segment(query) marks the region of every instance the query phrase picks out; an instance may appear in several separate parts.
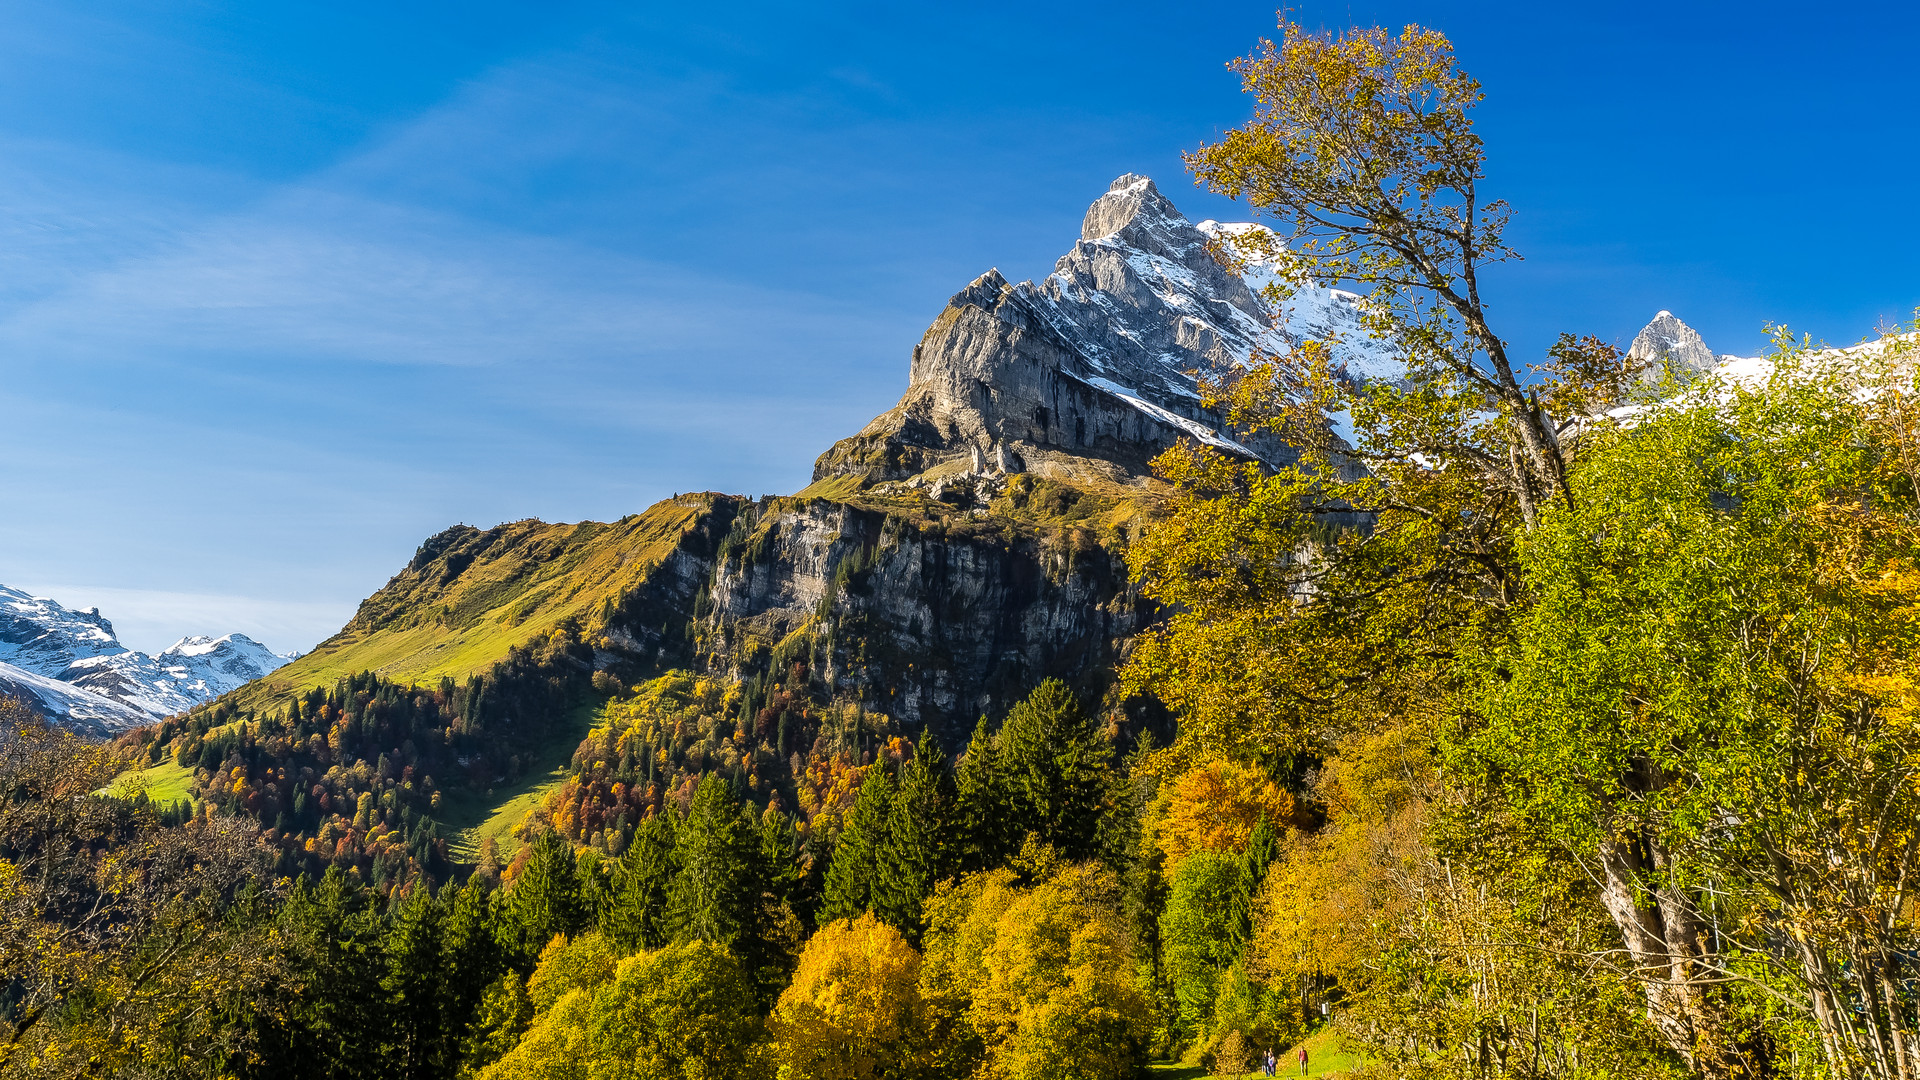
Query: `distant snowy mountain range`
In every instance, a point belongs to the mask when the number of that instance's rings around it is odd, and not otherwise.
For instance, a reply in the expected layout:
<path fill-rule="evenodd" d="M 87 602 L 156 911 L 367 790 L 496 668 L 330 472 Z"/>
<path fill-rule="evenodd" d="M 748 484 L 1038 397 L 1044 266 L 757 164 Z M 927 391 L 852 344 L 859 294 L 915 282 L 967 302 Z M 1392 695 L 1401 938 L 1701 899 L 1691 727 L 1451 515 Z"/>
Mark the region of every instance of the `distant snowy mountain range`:
<path fill-rule="evenodd" d="M 48 717 L 81 731 L 102 734 L 123 730 L 190 708 L 259 678 L 294 659 L 298 654 L 282 655 L 238 632 L 217 638 L 187 636 L 153 657 L 124 647 L 97 608 L 78 612 L 51 600 L 0 585 L 0 693 L 17 696 Z"/>

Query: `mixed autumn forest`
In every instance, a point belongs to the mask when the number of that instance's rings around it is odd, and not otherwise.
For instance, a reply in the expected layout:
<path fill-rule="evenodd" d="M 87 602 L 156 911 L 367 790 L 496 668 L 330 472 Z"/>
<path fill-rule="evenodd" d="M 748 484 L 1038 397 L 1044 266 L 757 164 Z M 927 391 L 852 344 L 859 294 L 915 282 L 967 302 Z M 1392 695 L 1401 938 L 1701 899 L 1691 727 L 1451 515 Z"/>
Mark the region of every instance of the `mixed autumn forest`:
<path fill-rule="evenodd" d="M 1049 679 L 951 745 L 834 693 L 780 653 L 745 683 L 677 668 L 596 666 L 603 626 L 581 617 L 517 645 L 486 673 L 425 687 L 363 672 L 274 701 L 223 699 L 105 743 L 86 742 L 0 702 L 0 1074 L 22 1076 L 412 1078 L 1126 1078 L 1166 1069 L 1239 1076 L 1307 1044 L 1312 1071 L 1384 1077 L 1913 1077 L 1920 1069 L 1915 872 L 1920 866 L 1920 349 L 1901 331 L 1852 350 L 1818 349 L 1781 331 L 1763 374 L 1738 381 L 1672 371 L 1571 332 L 1539 357 L 1510 356 L 1479 275 L 1512 256 L 1472 119 L 1483 93 L 1436 30 L 1313 32 L 1287 24 L 1237 65 L 1254 117 L 1186 155 L 1197 182 L 1260 210 L 1275 231 L 1237 233 L 1217 257 L 1364 293 L 1366 328 L 1404 358 L 1404 379 L 1358 382 L 1341 374 L 1332 342 L 1302 342 L 1207 383 L 1208 403 L 1244 435 L 1282 438 L 1300 457 L 1283 469 L 1193 442 L 1160 455 L 1148 512 L 1114 542 L 1157 615 L 1100 694 Z M 594 717 L 555 784 L 510 834 L 464 848 L 442 830 L 447 814 L 522 775 L 587 712 Z M 872 588 L 858 559 L 839 567 L 835 588 Z"/>

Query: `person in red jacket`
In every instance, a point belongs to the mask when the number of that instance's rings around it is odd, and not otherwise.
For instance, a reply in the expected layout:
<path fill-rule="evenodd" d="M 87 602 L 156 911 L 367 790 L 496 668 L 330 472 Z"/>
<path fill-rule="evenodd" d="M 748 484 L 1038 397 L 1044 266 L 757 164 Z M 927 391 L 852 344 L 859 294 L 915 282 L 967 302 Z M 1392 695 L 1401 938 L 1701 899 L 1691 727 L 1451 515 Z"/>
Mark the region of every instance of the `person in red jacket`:
<path fill-rule="evenodd" d="M 1300 1066 L 1300 1074 L 1304 1077 L 1308 1075 L 1308 1067 L 1309 1057 L 1307 1048 L 1303 1043 L 1300 1047 L 1298 1053 L 1298 1058 Z"/>

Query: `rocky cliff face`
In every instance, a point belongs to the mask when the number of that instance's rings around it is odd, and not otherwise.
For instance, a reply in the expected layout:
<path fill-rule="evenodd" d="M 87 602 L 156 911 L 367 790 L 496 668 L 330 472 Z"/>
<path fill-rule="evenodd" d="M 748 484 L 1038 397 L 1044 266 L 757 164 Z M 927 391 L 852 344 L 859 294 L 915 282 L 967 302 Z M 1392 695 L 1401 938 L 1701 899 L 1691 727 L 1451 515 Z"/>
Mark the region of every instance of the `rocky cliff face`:
<path fill-rule="evenodd" d="M 696 624 L 704 664 L 738 677 L 785 676 L 794 665 L 803 666 L 816 688 L 834 699 L 858 701 L 915 729 L 928 724 L 946 746 L 960 746 L 978 715 L 999 712 L 1046 677 L 1061 677 L 1086 694 L 1104 689 L 1125 640 L 1142 625 L 1147 606 L 1130 586 L 1118 556 L 1085 528 L 1042 529 L 1003 519 L 906 515 L 840 501 L 770 500 L 743 512 L 715 560 Z"/>
<path fill-rule="evenodd" d="M 814 701 L 858 702 L 955 747 L 980 713 L 998 714 L 1042 679 L 1058 675 L 1090 695 L 1104 689 L 1129 640 L 1152 613 L 1127 579 L 1120 548 L 1152 489 L 1149 460 L 1182 438 L 1278 463 L 1291 457 L 1285 445 L 1236 442 L 1201 404 L 1198 375 L 1221 372 L 1302 335 L 1342 337 L 1351 375 L 1372 376 L 1378 360 L 1359 325 L 1360 298 L 1328 289 L 1263 295 L 1270 274 L 1232 269 L 1216 255 L 1216 240 L 1258 226 L 1189 222 L 1146 177 L 1124 175 L 1090 206 L 1078 239 L 1043 281 L 1011 284 L 993 270 L 957 292 L 914 349 L 901 403 L 819 457 L 813 485 L 796 496 L 755 501 L 692 495 L 615 524 L 560 526 L 531 522 L 443 533 L 314 656 L 273 677 L 289 686 L 363 668 L 422 683 L 481 671 L 515 642 L 575 625 L 594 640 L 597 663 L 636 678 L 662 666 L 694 666 L 756 687 L 805 685 Z"/>
<path fill-rule="evenodd" d="M 754 537 L 715 565 L 704 622 L 708 662 L 745 677 L 760 663 L 803 661 L 834 695 L 856 698 L 911 725 L 930 724 L 945 737 L 1050 676 L 1063 676 L 1088 691 L 1101 686 L 1149 611 L 1127 580 L 1112 526 L 1019 514 L 1012 504 L 1026 497 L 1107 502 L 1148 485 L 1151 458 L 1184 438 L 1278 464 L 1293 456 L 1284 444 L 1235 440 L 1201 401 L 1199 378 L 1224 372 L 1301 334 L 1342 336 L 1354 359 L 1369 359 L 1356 296 L 1307 289 L 1286 298 L 1257 291 L 1271 278 L 1230 268 L 1218 249 L 1223 235 L 1256 227 L 1189 222 L 1145 176 L 1118 178 L 1086 213 L 1079 238 L 1043 281 L 1013 284 L 991 270 L 955 294 L 912 352 L 907 391 L 897 406 L 819 457 L 813 490 L 836 489 L 835 501 L 763 506 L 735 523 Z M 914 498 L 937 510 L 930 515 L 910 508 Z"/>

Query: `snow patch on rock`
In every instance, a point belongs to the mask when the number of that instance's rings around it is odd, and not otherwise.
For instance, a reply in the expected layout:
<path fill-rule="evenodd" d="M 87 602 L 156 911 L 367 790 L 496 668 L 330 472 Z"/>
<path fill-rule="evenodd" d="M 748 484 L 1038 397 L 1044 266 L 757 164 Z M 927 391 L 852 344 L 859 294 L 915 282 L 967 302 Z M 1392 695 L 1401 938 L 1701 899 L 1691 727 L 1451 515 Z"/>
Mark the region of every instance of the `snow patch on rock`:
<path fill-rule="evenodd" d="M 18 698 L 34 711 L 50 720 L 84 735 L 107 736 L 150 722 L 154 717 L 138 708 L 79 687 L 6 663 L 0 663 L 0 695 Z"/>

